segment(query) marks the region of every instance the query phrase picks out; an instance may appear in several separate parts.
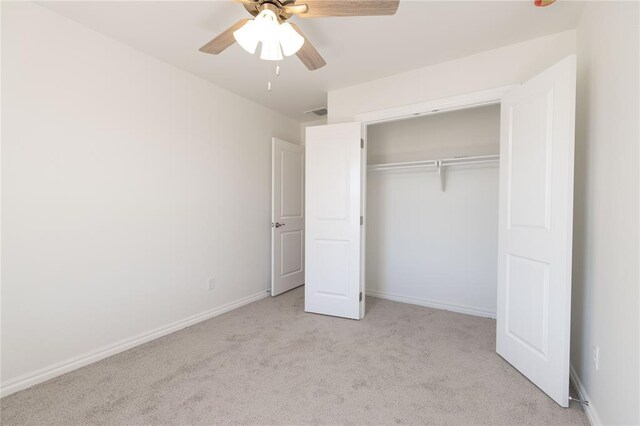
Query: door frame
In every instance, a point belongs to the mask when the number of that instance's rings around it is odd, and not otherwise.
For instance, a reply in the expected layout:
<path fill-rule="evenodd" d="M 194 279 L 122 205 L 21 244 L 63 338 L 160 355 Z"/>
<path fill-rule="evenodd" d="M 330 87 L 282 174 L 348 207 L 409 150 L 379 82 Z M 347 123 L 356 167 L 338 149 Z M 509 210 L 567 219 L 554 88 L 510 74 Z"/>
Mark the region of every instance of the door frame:
<path fill-rule="evenodd" d="M 374 124 L 389 122 L 418 117 L 489 105 L 501 104 L 503 96 L 521 84 L 511 84 L 490 89 L 437 99 L 396 107 L 380 110 L 356 114 L 354 120 L 362 123 L 361 133 L 364 145 L 363 154 L 362 202 L 361 211 L 366 225 L 366 179 L 367 159 L 366 155 L 367 145 L 367 126 Z M 366 226 L 362 228 L 361 241 L 362 245 L 361 258 L 361 291 L 366 294 L 365 282 L 366 250 L 365 246 L 366 232 Z M 568 376 L 573 377 L 571 367 Z M 364 317 L 364 302 L 361 307 Z M 512 364 L 512 368 L 517 369 Z M 540 389 L 545 394 L 547 393 Z"/>
<path fill-rule="evenodd" d="M 431 100 L 423 102 L 358 114 L 355 115 L 355 120 L 362 123 L 361 133 L 364 146 L 362 150 L 362 166 L 361 211 L 365 225 L 361 231 L 361 254 L 360 265 L 361 269 L 360 280 L 360 291 L 366 296 L 366 184 L 367 162 L 367 127 L 370 125 L 449 112 L 483 106 L 500 104 L 502 99 L 503 95 L 518 85 L 512 84 L 485 90 Z M 360 316 L 364 318 L 366 297 L 362 299 Z"/>
<path fill-rule="evenodd" d="M 455 111 L 456 110 L 500 103 L 503 95 L 513 88 L 520 84 L 514 84 L 497 87 L 490 89 L 442 98 L 435 99 L 403 106 L 356 114 L 355 121 L 361 122 L 363 126 L 363 131 L 369 125 L 400 120 L 415 117 Z M 366 131 L 362 134 L 366 137 Z"/>

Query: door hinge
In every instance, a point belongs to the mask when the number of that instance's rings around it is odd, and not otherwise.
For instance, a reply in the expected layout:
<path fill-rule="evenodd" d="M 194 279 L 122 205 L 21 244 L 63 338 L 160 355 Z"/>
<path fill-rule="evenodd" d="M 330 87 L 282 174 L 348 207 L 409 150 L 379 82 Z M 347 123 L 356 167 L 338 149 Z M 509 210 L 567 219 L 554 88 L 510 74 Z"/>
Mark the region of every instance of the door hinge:
<path fill-rule="evenodd" d="M 361 149 L 364 149 L 364 139 L 361 138 L 360 143 L 361 141 Z"/>
<path fill-rule="evenodd" d="M 364 221 L 363 216 L 360 216 L 360 225 L 362 226 Z"/>
<path fill-rule="evenodd" d="M 359 294 L 359 301 L 362 302 L 363 298 L 363 294 L 361 291 Z"/>

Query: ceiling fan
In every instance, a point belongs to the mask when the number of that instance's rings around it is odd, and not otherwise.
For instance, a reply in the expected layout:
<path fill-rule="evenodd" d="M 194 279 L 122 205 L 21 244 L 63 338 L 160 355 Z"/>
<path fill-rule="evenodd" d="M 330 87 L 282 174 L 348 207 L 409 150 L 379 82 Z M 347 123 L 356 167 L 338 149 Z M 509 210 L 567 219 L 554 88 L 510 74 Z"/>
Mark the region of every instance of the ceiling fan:
<path fill-rule="evenodd" d="M 261 59 L 276 61 L 283 59 L 283 55 L 288 56 L 295 54 L 309 70 L 315 70 L 324 66 L 327 63 L 304 35 L 298 26 L 293 23 L 286 22 L 290 17 L 311 18 L 349 16 L 362 16 L 395 15 L 400 0 L 234 0 L 241 3 L 255 19 L 242 19 L 200 48 L 201 52 L 217 55 L 237 41 L 244 49 L 253 55 L 259 42 L 262 43 Z"/>

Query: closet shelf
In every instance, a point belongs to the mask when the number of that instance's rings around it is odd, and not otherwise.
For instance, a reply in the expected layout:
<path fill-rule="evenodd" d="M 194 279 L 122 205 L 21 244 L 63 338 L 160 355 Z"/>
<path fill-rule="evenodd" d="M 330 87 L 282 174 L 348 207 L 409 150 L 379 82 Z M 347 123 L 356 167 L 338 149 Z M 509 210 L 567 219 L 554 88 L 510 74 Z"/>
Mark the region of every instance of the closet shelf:
<path fill-rule="evenodd" d="M 378 164 L 374 164 L 367 167 L 368 171 L 399 170 L 406 169 L 429 168 L 435 168 L 437 171 L 440 178 L 441 190 L 444 191 L 444 176 L 443 169 L 449 166 L 466 165 L 481 164 L 499 162 L 500 156 L 498 155 L 486 155 L 484 156 L 477 156 L 457 157 L 445 159 L 421 161 Z"/>

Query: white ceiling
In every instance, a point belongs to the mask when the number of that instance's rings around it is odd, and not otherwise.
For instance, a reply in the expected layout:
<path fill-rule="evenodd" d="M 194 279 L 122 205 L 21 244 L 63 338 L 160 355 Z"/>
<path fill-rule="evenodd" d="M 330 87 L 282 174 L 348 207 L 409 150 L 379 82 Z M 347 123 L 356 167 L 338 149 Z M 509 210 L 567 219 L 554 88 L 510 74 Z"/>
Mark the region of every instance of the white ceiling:
<path fill-rule="evenodd" d="M 252 100 L 300 121 L 309 121 L 318 117 L 302 114 L 307 110 L 326 105 L 326 95 L 328 91 L 550 34 L 575 28 L 583 7 L 583 2 L 559 1 L 547 8 L 535 8 L 532 1 L 401 1 L 396 15 L 383 17 L 326 18 L 308 19 L 293 18 L 327 61 L 325 68 L 310 72 L 293 56 L 282 61 L 280 78 L 274 79 L 271 93 L 266 90 L 269 69 L 273 74 L 273 65 L 247 53 L 236 44 L 217 56 L 198 52 L 201 46 L 239 19 L 249 16 L 241 4 L 228 0 L 212 1 L 48 1 L 39 4 L 95 30 Z"/>

